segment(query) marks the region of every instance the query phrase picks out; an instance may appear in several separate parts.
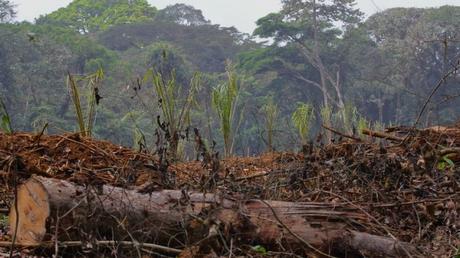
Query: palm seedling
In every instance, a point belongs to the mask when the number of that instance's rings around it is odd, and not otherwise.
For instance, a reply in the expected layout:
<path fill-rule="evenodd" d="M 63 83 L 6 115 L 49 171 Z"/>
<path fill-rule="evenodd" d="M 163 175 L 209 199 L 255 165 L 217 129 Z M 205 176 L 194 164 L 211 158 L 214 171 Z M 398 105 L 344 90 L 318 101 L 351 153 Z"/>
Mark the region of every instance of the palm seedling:
<path fill-rule="evenodd" d="M 4 103 L 2 99 L 0 99 L 0 119 L 1 117 L 0 125 L 0 129 L 4 132 L 8 134 L 12 134 L 13 132 L 12 126 L 11 124 L 11 120 L 5 104 Z"/>
<path fill-rule="evenodd" d="M 273 98 L 270 98 L 268 102 L 262 106 L 262 112 L 264 113 L 265 117 L 265 122 L 267 137 L 267 141 L 268 149 L 269 151 L 273 151 L 273 140 L 275 131 L 276 123 L 279 114 L 279 110 L 278 107 L 276 103 L 274 103 Z"/>
<path fill-rule="evenodd" d="M 220 126 L 221 132 L 223 136 L 224 142 L 224 152 L 226 157 L 230 156 L 233 152 L 234 138 L 234 129 L 233 127 L 236 113 L 236 109 L 238 100 L 239 92 L 239 79 L 235 72 L 233 68 L 229 65 L 227 68 L 227 82 L 218 86 L 213 89 L 212 94 L 212 100 L 213 106 L 216 111 L 220 121 Z"/>
<path fill-rule="evenodd" d="M 345 104 L 344 108 L 338 113 L 339 117 L 342 122 L 342 126 L 345 131 L 346 132 L 350 134 L 354 133 L 353 132 L 353 128 L 359 121 L 359 116 L 357 108 L 351 103 L 350 102 Z"/>
<path fill-rule="evenodd" d="M 365 117 L 361 116 L 359 116 L 358 124 L 357 128 L 359 136 L 362 137 L 365 135 L 362 133 L 364 129 L 368 129 L 370 127 L 370 123 Z"/>
<path fill-rule="evenodd" d="M 299 135 L 301 139 L 302 145 L 304 145 L 308 144 L 309 135 L 311 127 L 312 122 L 314 119 L 314 109 L 312 105 L 308 103 L 299 103 L 296 109 L 292 115 L 292 120 L 294 124 L 298 131 Z"/>
<path fill-rule="evenodd" d="M 91 137 L 93 130 L 96 117 L 97 107 L 99 103 L 100 98 L 99 93 L 99 88 L 105 75 L 104 74 L 101 68 L 93 74 L 83 76 L 79 76 L 68 74 L 67 79 L 67 86 L 69 87 L 71 98 L 75 108 L 76 119 L 81 135 L 85 137 Z M 87 103 L 86 116 L 84 112 L 82 105 L 82 100 L 80 96 L 80 91 L 79 87 L 82 83 L 85 86 L 88 92 L 88 93 L 85 99 Z"/>
<path fill-rule="evenodd" d="M 142 118 L 143 114 L 142 112 L 130 111 L 121 119 L 121 122 L 128 122 L 130 123 L 132 127 L 132 131 L 133 149 L 135 149 L 139 151 L 141 151 L 147 147 L 146 138 L 146 137 L 139 125 L 139 122 Z"/>
<path fill-rule="evenodd" d="M 168 155 L 173 160 L 177 160 L 180 147 L 181 132 L 182 134 L 190 124 L 190 113 L 195 102 L 196 94 L 200 88 L 201 84 L 201 74 L 195 73 L 190 82 L 190 86 L 187 95 L 182 99 L 180 93 L 185 87 L 180 86 L 176 80 L 175 72 L 173 70 L 167 79 L 162 72 L 151 70 L 149 73 L 151 77 L 160 107 L 160 112 L 164 123 L 162 130 L 166 131 L 166 139 L 168 143 Z M 145 80 L 149 78 L 148 74 L 144 79 Z"/>

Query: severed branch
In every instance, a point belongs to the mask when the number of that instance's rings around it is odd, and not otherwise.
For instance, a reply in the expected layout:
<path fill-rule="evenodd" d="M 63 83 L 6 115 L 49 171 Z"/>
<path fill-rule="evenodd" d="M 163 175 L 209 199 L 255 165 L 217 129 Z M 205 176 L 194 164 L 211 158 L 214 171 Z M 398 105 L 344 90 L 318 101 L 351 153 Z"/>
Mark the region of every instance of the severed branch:
<path fill-rule="evenodd" d="M 155 244 L 147 243 L 142 243 L 131 241 L 116 241 L 107 240 L 103 241 L 95 241 L 95 244 L 99 246 L 117 246 L 134 247 L 147 248 L 172 254 L 181 254 L 182 250 L 159 245 Z M 24 244 L 14 244 L 18 247 L 31 248 L 36 248 L 40 247 L 45 248 L 53 248 L 56 242 L 48 241 L 48 242 Z M 82 241 L 65 241 L 61 242 L 57 242 L 60 247 L 74 247 L 83 246 L 85 243 Z M 4 241 L 0 241 L 0 247 L 11 247 L 12 242 Z"/>
<path fill-rule="evenodd" d="M 349 135 L 346 134 L 329 127 L 323 124 L 322 127 L 334 133 L 343 137 L 347 138 L 360 142 L 364 141 L 363 140 L 357 137 Z"/>
<path fill-rule="evenodd" d="M 394 141 L 396 142 L 400 142 L 404 141 L 404 138 L 398 137 L 384 132 L 374 131 L 367 129 L 363 129 L 362 132 L 364 134 L 372 137 L 381 138 L 388 140 Z"/>
<path fill-rule="evenodd" d="M 443 156 L 451 154 L 460 154 L 460 148 L 458 147 L 454 147 L 450 148 L 447 148 L 440 151 L 439 154 L 441 156 Z"/>
<path fill-rule="evenodd" d="M 267 176 L 274 173 L 274 171 L 267 171 L 269 172 L 264 172 L 248 176 L 235 178 L 234 180 L 231 180 L 231 182 L 239 182 L 254 179 Z M 220 186 L 224 185 L 226 181 L 221 181 L 216 185 Z"/>

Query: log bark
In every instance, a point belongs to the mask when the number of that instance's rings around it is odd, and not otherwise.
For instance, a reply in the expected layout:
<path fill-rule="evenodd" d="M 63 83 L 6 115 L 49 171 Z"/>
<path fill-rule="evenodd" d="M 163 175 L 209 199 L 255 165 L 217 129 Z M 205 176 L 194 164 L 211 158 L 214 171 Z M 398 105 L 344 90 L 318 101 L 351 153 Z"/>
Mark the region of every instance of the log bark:
<path fill-rule="evenodd" d="M 96 238 L 120 241 L 130 240 L 158 244 L 174 248 L 179 248 L 199 242 L 203 239 L 211 237 L 216 230 L 236 237 L 234 240 L 251 244 L 259 244 L 275 249 L 281 246 L 297 252 L 324 253 L 338 253 L 357 252 L 381 255 L 387 257 L 407 256 L 407 253 L 415 253 L 415 249 L 407 243 L 402 243 L 387 237 L 378 236 L 352 230 L 350 226 L 355 220 L 354 229 L 367 222 L 367 216 L 352 208 L 336 204 L 318 203 L 298 203 L 255 200 L 241 201 L 214 194 L 207 194 L 195 192 L 189 193 L 178 190 L 166 190 L 144 194 L 131 190 L 109 186 L 104 186 L 97 188 L 79 186 L 67 181 L 36 176 L 31 178 L 19 187 L 17 198 L 17 211 L 13 207 L 10 212 L 10 233 L 16 236 L 16 244 L 21 245 L 38 245 L 47 241 L 69 241 L 82 240 L 82 237 L 90 235 Z"/>

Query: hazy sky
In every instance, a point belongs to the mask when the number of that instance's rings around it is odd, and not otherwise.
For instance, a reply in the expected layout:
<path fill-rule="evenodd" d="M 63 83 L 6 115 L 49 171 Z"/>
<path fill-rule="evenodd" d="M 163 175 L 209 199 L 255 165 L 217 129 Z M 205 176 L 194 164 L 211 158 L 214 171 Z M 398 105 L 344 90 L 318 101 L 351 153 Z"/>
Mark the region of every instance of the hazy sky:
<path fill-rule="evenodd" d="M 279 10 L 281 6 L 280 0 L 148 0 L 151 4 L 159 8 L 163 8 L 168 5 L 178 3 L 182 3 L 189 4 L 199 9 L 203 10 L 204 15 L 214 23 L 220 24 L 224 26 L 235 26 L 241 31 L 251 33 L 255 27 L 255 21 L 259 18 L 271 12 Z M 460 0 L 357 0 L 359 8 L 368 15 L 381 10 L 392 7 L 427 7 L 447 5 L 460 5 Z M 18 20 L 25 20 L 32 21 L 41 14 L 45 14 L 67 5 L 72 0 L 11 0 L 18 5 Z"/>

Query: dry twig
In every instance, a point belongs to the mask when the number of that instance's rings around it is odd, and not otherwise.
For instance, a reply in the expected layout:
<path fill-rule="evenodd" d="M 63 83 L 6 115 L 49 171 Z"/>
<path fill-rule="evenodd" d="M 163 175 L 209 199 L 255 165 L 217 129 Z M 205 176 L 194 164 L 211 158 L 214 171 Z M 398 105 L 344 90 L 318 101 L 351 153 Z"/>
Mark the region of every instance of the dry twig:
<path fill-rule="evenodd" d="M 131 241 L 121 241 L 106 240 L 102 241 L 95 241 L 95 244 L 99 246 L 113 246 L 118 245 L 128 247 L 133 247 L 148 248 L 159 251 L 172 254 L 181 254 L 182 250 L 174 248 L 148 243 L 142 243 Z M 40 244 L 27 244 L 15 245 L 24 248 L 36 248 L 40 247 L 47 248 L 54 248 L 55 242 L 44 242 Z M 85 243 L 82 241 L 65 241 L 63 242 L 59 242 L 59 247 L 76 247 L 83 246 Z M 11 247 L 12 242 L 6 241 L 0 241 L 0 247 Z"/>

